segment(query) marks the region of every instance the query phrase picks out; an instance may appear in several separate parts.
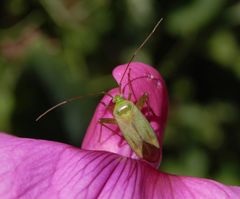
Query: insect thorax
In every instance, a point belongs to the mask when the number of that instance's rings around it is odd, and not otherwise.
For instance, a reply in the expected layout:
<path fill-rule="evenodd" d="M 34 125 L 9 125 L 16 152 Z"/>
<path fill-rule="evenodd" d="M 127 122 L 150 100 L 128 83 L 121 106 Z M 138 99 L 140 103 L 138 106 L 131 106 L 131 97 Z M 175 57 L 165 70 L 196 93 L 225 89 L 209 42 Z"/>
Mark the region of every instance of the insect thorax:
<path fill-rule="evenodd" d="M 115 105 L 113 113 L 115 117 L 121 117 L 122 119 L 126 118 L 126 119 L 132 115 L 132 111 L 134 104 L 130 101 L 123 99 L 124 100 L 117 101 Z"/>

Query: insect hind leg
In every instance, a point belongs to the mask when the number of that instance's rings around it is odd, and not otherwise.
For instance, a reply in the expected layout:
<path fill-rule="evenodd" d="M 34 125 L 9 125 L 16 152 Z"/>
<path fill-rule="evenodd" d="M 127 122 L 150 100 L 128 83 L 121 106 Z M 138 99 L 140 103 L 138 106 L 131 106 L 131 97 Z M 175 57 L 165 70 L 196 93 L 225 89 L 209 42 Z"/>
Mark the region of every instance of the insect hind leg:
<path fill-rule="evenodd" d="M 102 137 L 102 127 L 104 127 L 111 131 L 115 134 L 121 137 L 122 139 L 123 137 L 123 136 L 119 134 L 116 130 L 114 130 L 105 124 L 116 124 L 117 126 L 117 121 L 113 118 L 100 118 L 98 122 L 100 123 L 101 127 L 99 139 L 98 141 L 101 143 Z M 121 146 L 121 143 L 120 144 Z"/>

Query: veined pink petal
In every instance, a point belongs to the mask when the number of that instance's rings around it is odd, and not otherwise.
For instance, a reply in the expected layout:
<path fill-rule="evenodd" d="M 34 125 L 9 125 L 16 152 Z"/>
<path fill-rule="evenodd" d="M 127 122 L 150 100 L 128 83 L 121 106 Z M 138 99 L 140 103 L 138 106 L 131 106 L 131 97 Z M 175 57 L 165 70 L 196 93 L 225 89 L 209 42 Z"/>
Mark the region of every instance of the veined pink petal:
<path fill-rule="evenodd" d="M 211 180 L 188 177 L 182 177 L 160 173 L 143 161 L 135 160 L 115 154 L 107 152 L 81 150 L 68 145 L 55 142 L 22 138 L 18 138 L 4 134 L 0 134 L 0 198 L 3 199 L 44 199 L 48 198 L 55 199 L 75 199 L 96 198 L 105 199 L 110 198 L 119 199 L 137 199 L 141 198 L 148 199 L 202 199 L 217 199 L 221 198 L 228 199 L 236 199 L 240 198 L 240 188 L 236 187 L 226 186 Z"/>
<path fill-rule="evenodd" d="M 159 157 L 158 161 L 150 164 L 156 167 L 159 165 L 161 159 L 162 151 L 162 146 L 163 132 L 166 122 L 168 106 L 167 93 L 164 81 L 157 70 L 145 64 L 137 62 L 132 62 L 128 70 L 125 74 L 121 84 L 122 95 L 127 99 L 131 92 L 131 100 L 135 102 L 146 92 L 149 96 L 148 104 L 144 107 L 142 111 L 150 123 L 158 137 L 160 145 L 160 150 Z M 108 151 L 119 154 L 136 159 L 139 159 L 127 143 L 123 137 L 117 125 L 113 124 L 107 124 L 104 126 L 98 123 L 100 118 L 113 118 L 112 114 L 112 110 L 109 110 L 106 106 L 112 105 L 112 97 L 120 93 L 120 88 L 115 88 L 108 92 L 112 96 L 105 95 L 98 106 L 93 117 L 86 134 L 82 146 L 82 148 L 90 150 L 99 150 Z M 121 65 L 115 68 L 113 72 L 113 75 L 116 80 L 118 84 L 120 84 L 121 78 L 127 66 L 127 64 Z"/>
<path fill-rule="evenodd" d="M 236 199 L 240 197 L 240 187 L 234 186 L 227 186 L 215 181 L 207 179 L 201 178 L 197 178 L 185 176 L 178 176 L 165 173 L 157 173 L 157 174 L 152 171 L 151 172 L 147 171 L 152 174 L 147 175 L 149 182 L 153 182 L 155 183 L 148 187 L 149 189 L 146 191 L 148 194 L 146 198 L 181 199 L 221 199 Z M 152 193 L 151 191 L 152 188 Z"/>

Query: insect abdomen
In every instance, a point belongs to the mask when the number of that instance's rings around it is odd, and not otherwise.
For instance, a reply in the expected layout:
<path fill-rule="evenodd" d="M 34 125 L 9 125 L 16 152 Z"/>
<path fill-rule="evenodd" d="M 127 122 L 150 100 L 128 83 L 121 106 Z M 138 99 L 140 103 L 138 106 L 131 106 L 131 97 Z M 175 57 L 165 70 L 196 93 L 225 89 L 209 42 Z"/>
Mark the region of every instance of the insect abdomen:
<path fill-rule="evenodd" d="M 155 154 L 157 150 L 158 152 L 159 146 L 159 145 L 157 137 L 150 124 L 143 114 L 141 112 L 131 101 L 125 100 L 122 103 L 116 104 L 114 111 L 114 116 L 123 135 L 126 140 L 130 146 L 140 158 L 149 159 L 151 158 L 149 157 L 144 157 L 146 156 L 150 156 L 150 154 Z"/>

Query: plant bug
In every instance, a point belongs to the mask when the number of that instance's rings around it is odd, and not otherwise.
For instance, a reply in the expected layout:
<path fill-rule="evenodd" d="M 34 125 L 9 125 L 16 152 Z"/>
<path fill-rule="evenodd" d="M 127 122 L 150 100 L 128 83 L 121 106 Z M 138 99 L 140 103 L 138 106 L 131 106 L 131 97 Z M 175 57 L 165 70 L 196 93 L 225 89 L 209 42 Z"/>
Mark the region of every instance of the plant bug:
<path fill-rule="evenodd" d="M 142 48 L 156 30 L 162 20 L 160 19 L 155 26 L 151 32 L 146 38 L 143 42 L 136 50 L 127 65 L 124 71 L 121 75 L 121 78 L 119 84 L 119 93 L 113 96 L 105 92 L 101 92 L 101 94 L 105 94 L 111 97 L 112 104 L 105 104 L 105 109 L 111 110 L 112 118 L 104 117 L 99 117 L 97 122 L 103 127 L 110 129 L 108 125 L 113 124 L 117 126 L 121 131 L 122 135 L 131 148 L 136 154 L 140 158 L 152 162 L 156 161 L 159 156 L 159 152 L 160 146 L 158 139 L 154 131 L 149 122 L 141 111 L 144 107 L 148 100 L 148 94 L 146 91 L 138 100 L 134 95 L 132 85 L 132 81 L 130 75 L 131 70 L 130 65 L 140 49 Z M 73 100 L 81 98 L 81 97 L 75 97 L 64 101 L 56 105 L 48 110 L 44 113 L 40 115 L 37 119 L 38 120 L 46 114 L 56 108 Z M 128 86 L 129 90 L 128 97 L 125 98 L 123 94 L 124 87 Z M 123 85 L 123 81 L 126 74 L 128 78 L 127 84 Z M 131 99 L 132 95 L 135 97 L 136 103 L 135 105 Z M 95 94 L 89 94 L 92 95 L 97 95 Z M 141 78 L 147 78 L 146 77 Z"/>
<path fill-rule="evenodd" d="M 113 110 L 113 118 L 100 118 L 99 121 L 103 126 L 106 122 L 107 123 L 117 124 L 121 131 L 123 136 L 132 149 L 139 157 L 149 161 L 153 161 L 157 159 L 152 156 L 160 147 L 157 136 L 156 135 L 150 124 L 146 118 L 141 111 L 148 98 L 148 94 L 146 92 L 137 102 L 136 104 L 120 95 L 113 96 L 114 109 Z"/>
<path fill-rule="evenodd" d="M 153 129 L 148 121 L 141 111 L 148 99 L 148 95 L 146 91 L 140 98 L 139 98 L 135 105 L 131 100 L 131 95 L 130 91 L 127 99 L 123 97 L 122 81 L 128 70 L 128 81 L 129 91 L 133 90 L 131 85 L 130 74 L 130 65 L 132 61 L 137 54 L 138 51 L 142 48 L 152 35 L 162 20 L 161 18 L 151 32 L 146 38 L 143 43 L 139 46 L 133 55 L 128 63 L 126 68 L 122 75 L 119 85 L 119 94 L 115 95 L 112 99 L 113 106 L 112 111 L 113 118 L 100 118 L 99 123 L 107 128 L 107 124 L 116 124 L 119 128 L 123 136 L 132 149 L 139 157 L 148 161 L 156 161 L 158 156 L 158 152 L 160 147 L 158 139 Z"/>

